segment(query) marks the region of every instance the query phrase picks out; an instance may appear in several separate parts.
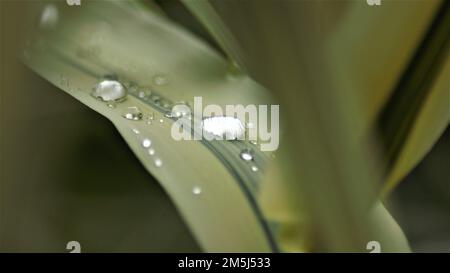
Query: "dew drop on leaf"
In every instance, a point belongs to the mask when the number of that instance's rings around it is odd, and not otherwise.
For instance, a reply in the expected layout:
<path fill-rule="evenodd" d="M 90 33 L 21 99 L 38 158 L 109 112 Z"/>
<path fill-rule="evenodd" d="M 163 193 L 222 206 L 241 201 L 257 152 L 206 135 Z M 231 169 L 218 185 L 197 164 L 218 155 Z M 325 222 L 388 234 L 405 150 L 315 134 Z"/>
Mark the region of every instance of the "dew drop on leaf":
<path fill-rule="evenodd" d="M 198 186 L 194 186 L 192 190 L 192 193 L 195 195 L 200 195 L 202 193 L 202 189 Z"/>
<path fill-rule="evenodd" d="M 171 112 L 171 116 L 177 118 L 185 117 L 186 116 L 190 115 L 191 111 L 191 109 L 189 105 L 185 102 L 178 102 L 172 107 Z"/>
<path fill-rule="evenodd" d="M 114 80 L 106 79 L 97 84 L 94 88 L 91 94 L 96 98 L 100 99 L 106 102 L 110 102 L 113 101 L 118 102 L 122 101 L 126 98 L 127 94 L 127 91 L 124 85 L 118 81 Z"/>
<path fill-rule="evenodd" d="M 154 162 L 155 166 L 157 167 L 161 167 L 163 163 L 161 159 L 157 158 L 156 158 Z"/>
<path fill-rule="evenodd" d="M 253 151 L 249 149 L 245 149 L 241 151 L 240 156 L 243 160 L 248 161 L 252 161 L 253 159 Z"/>
<path fill-rule="evenodd" d="M 144 148 L 148 148 L 150 147 L 152 143 L 150 139 L 146 138 L 142 140 L 142 145 Z"/>
<path fill-rule="evenodd" d="M 143 115 L 139 108 L 135 107 L 129 107 L 122 113 L 122 117 L 127 118 L 125 119 L 137 121 L 142 119 L 143 117 Z"/>

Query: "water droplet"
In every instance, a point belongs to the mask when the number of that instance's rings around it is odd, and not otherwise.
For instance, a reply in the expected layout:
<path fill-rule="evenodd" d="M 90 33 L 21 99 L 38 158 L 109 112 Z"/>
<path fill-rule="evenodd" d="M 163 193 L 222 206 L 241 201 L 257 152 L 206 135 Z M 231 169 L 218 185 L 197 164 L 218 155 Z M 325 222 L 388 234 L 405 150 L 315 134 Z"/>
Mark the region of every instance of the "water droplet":
<path fill-rule="evenodd" d="M 192 189 L 192 193 L 195 195 L 200 195 L 202 193 L 202 189 L 198 186 L 194 186 Z"/>
<path fill-rule="evenodd" d="M 149 148 L 148 151 L 149 155 L 154 155 L 155 154 L 155 150 L 153 148 Z"/>
<path fill-rule="evenodd" d="M 239 119 L 232 117 L 221 116 L 217 117 L 212 117 L 204 119 L 202 123 L 203 130 L 208 133 L 224 138 L 228 140 L 243 139 L 245 133 L 245 129 L 243 123 Z"/>
<path fill-rule="evenodd" d="M 250 140 L 250 143 L 253 145 L 257 145 L 257 141 L 253 140 Z"/>
<path fill-rule="evenodd" d="M 140 134 L 140 131 L 138 129 L 134 128 L 131 130 L 136 134 Z"/>
<path fill-rule="evenodd" d="M 40 26 L 45 29 L 50 29 L 54 28 L 57 24 L 59 19 L 59 14 L 58 10 L 56 6 L 52 4 L 48 4 L 50 5 L 45 6 L 41 14 L 40 21 Z"/>
<path fill-rule="evenodd" d="M 122 101 L 126 99 L 127 91 L 124 85 L 123 85 L 119 82 L 115 80 L 109 79 L 105 79 L 96 85 L 93 90 L 91 94 L 96 98 L 100 99 L 107 102 L 113 101 L 118 102 Z"/>
<path fill-rule="evenodd" d="M 122 117 L 123 117 L 129 120 L 132 120 L 137 121 L 142 119 L 143 118 L 143 114 L 142 113 L 139 109 L 140 108 L 134 107 L 129 107 L 123 112 Z"/>
<path fill-rule="evenodd" d="M 240 156 L 243 160 L 248 161 L 254 160 L 253 159 L 253 151 L 249 149 L 245 149 L 241 151 Z"/>
<path fill-rule="evenodd" d="M 147 120 L 146 123 L 148 124 L 152 124 L 152 123 L 154 119 L 154 113 L 151 113 L 151 114 L 147 116 Z"/>
<path fill-rule="evenodd" d="M 159 74 L 153 77 L 153 80 L 154 84 L 159 86 L 168 84 L 168 82 L 169 82 L 167 77 L 163 75 Z"/>
<path fill-rule="evenodd" d="M 171 112 L 172 117 L 180 118 L 182 117 L 189 116 L 191 112 L 191 109 L 189 105 L 185 102 L 178 102 L 172 107 Z"/>
<path fill-rule="evenodd" d="M 150 147 L 152 143 L 150 139 L 147 138 L 143 139 L 142 144 L 142 145 L 144 148 L 148 148 Z"/>
<path fill-rule="evenodd" d="M 251 165 L 251 170 L 255 172 L 257 172 L 259 170 L 257 166 L 253 165 L 252 167 Z"/>
<path fill-rule="evenodd" d="M 107 105 L 109 108 L 116 108 L 116 103 L 114 102 L 108 102 Z"/>
<path fill-rule="evenodd" d="M 162 119 L 160 119 L 159 122 L 162 123 L 165 121 Z"/>
<path fill-rule="evenodd" d="M 157 167 L 161 167 L 163 163 L 161 159 L 157 158 L 156 158 L 154 162 L 155 166 Z"/>

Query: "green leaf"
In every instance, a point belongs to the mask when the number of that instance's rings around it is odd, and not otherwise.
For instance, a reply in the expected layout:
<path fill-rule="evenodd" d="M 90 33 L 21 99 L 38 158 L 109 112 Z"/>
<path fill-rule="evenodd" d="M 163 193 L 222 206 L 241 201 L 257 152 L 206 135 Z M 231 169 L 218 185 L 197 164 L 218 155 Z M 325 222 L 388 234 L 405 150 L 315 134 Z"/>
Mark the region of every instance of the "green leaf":
<path fill-rule="evenodd" d="M 268 225 L 255 200 L 257 190 L 254 186 L 260 179 L 261 174 L 252 172 L 239 158 L 239 151 L 250 143 L 208 143 L 197 141 L 175 141 L 171 136 L 172 119 L 164 117 L 171 104 L 182 101 L 192 104 L 193 96 L 202 96 L 204 104 L 267 104 L 271 101 L 266 90 L 246 76 L 228 73 L 228 62 L 204 43 L 157 12 L 143 11 L 127 1 L 93 1 L 84 3 L 82 8 L 73 8 L 63 4 L 57 5 L 59 22 L 54 26 L 46 26 L 30 31 L 30 40 L 24 52 L 24 61 L 36 72 L 78 100 L 107 118 L 113 123 L 144 166 L 158 180 L 174 202 L 196 238 L 205 251 L 218 252 L 265 252 L 277 250 Z M 106 75 L 113 75 L 130 89 L 125 101 L 116 104 L 113 108 L 91 96 L 92 88 Z M 137 107 L 145 115 L 142 121 L 127 120 L 122 116 L 129 107 Z M 133 92 L 133 85 L 139 90 L 152 92 L 152 99 L 141 99 L 138 92 Z M 257 151 L 255 157 L 263 169 L 268 156 Z M 149 138 L 156 154 L 152 155 L 143 145 L 144 138 Z M 39 13 L 43 7 L 36 4 L 34 9 Z M 149 117 L 153 117 L 152 124 L 146 124 Z"/>

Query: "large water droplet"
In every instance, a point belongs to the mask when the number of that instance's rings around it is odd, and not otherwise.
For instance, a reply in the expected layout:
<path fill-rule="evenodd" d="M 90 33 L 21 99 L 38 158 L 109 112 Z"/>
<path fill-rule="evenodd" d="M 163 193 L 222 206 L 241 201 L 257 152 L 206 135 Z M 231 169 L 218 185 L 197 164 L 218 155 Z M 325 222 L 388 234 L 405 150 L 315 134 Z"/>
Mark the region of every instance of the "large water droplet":
<path fill-rule="evenodd" d="M 221 116 L 217 117 L 212 117 L 204 119 L 202 123 L 203 130 L 208 133 L 224 138 L 228 140 L 243 139 L 245 135 L 245 129 L 243 123 L 239 119 L 232 117 Z"/>
<path fill-rule="evenodd" d="M 118 101 L 122 101 L 126 98 L 127 92 L 125 86 L 118 81 L 110 79 L 106 79 L 97 84 L 94 88 L 91 94 L 96 98 L 100 99 L 107 102 L 113 101 L 120 102 Z"/>
<path fill-rule="evenodd" d="M 122 117 L 127 118 L 125 119 L 137 121 L 142 119 L 143 117 L 143 115 L 139 108 L 135 107 L 129 107 L 122 113 Z"/>
<path fill-rule="evenodd" d="M 253 155 L 253 151 L 249 149 L 245 149 L 241 151 L 240 156 L 243 160 L 248 161 L 249 161 L 253 160 L 254 156 Z"/>
<path fill-rule="evenodd" d="M 202 189 L 198 186 L 194 186 L 192 189 L 192 193 L 195 195 L 200 195 L 202 193 Z"/>

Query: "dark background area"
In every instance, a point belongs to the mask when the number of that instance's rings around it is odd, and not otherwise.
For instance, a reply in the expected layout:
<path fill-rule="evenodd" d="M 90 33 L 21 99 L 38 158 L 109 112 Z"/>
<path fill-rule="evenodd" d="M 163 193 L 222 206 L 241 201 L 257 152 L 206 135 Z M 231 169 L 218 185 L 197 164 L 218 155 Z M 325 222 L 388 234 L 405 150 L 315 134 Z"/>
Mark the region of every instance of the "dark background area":
<path fill-rule="evenodd" d="M 402 228 L 410 242 L 413 251 L 420 252 L 450 252 L 450 183 L 449 179 L 450 175 L 450 129 L 447 127 L 446 131 L 435 145 L 431 151 L 394 191 L 390 198 L 393 204 L 391 212 Z"/>

